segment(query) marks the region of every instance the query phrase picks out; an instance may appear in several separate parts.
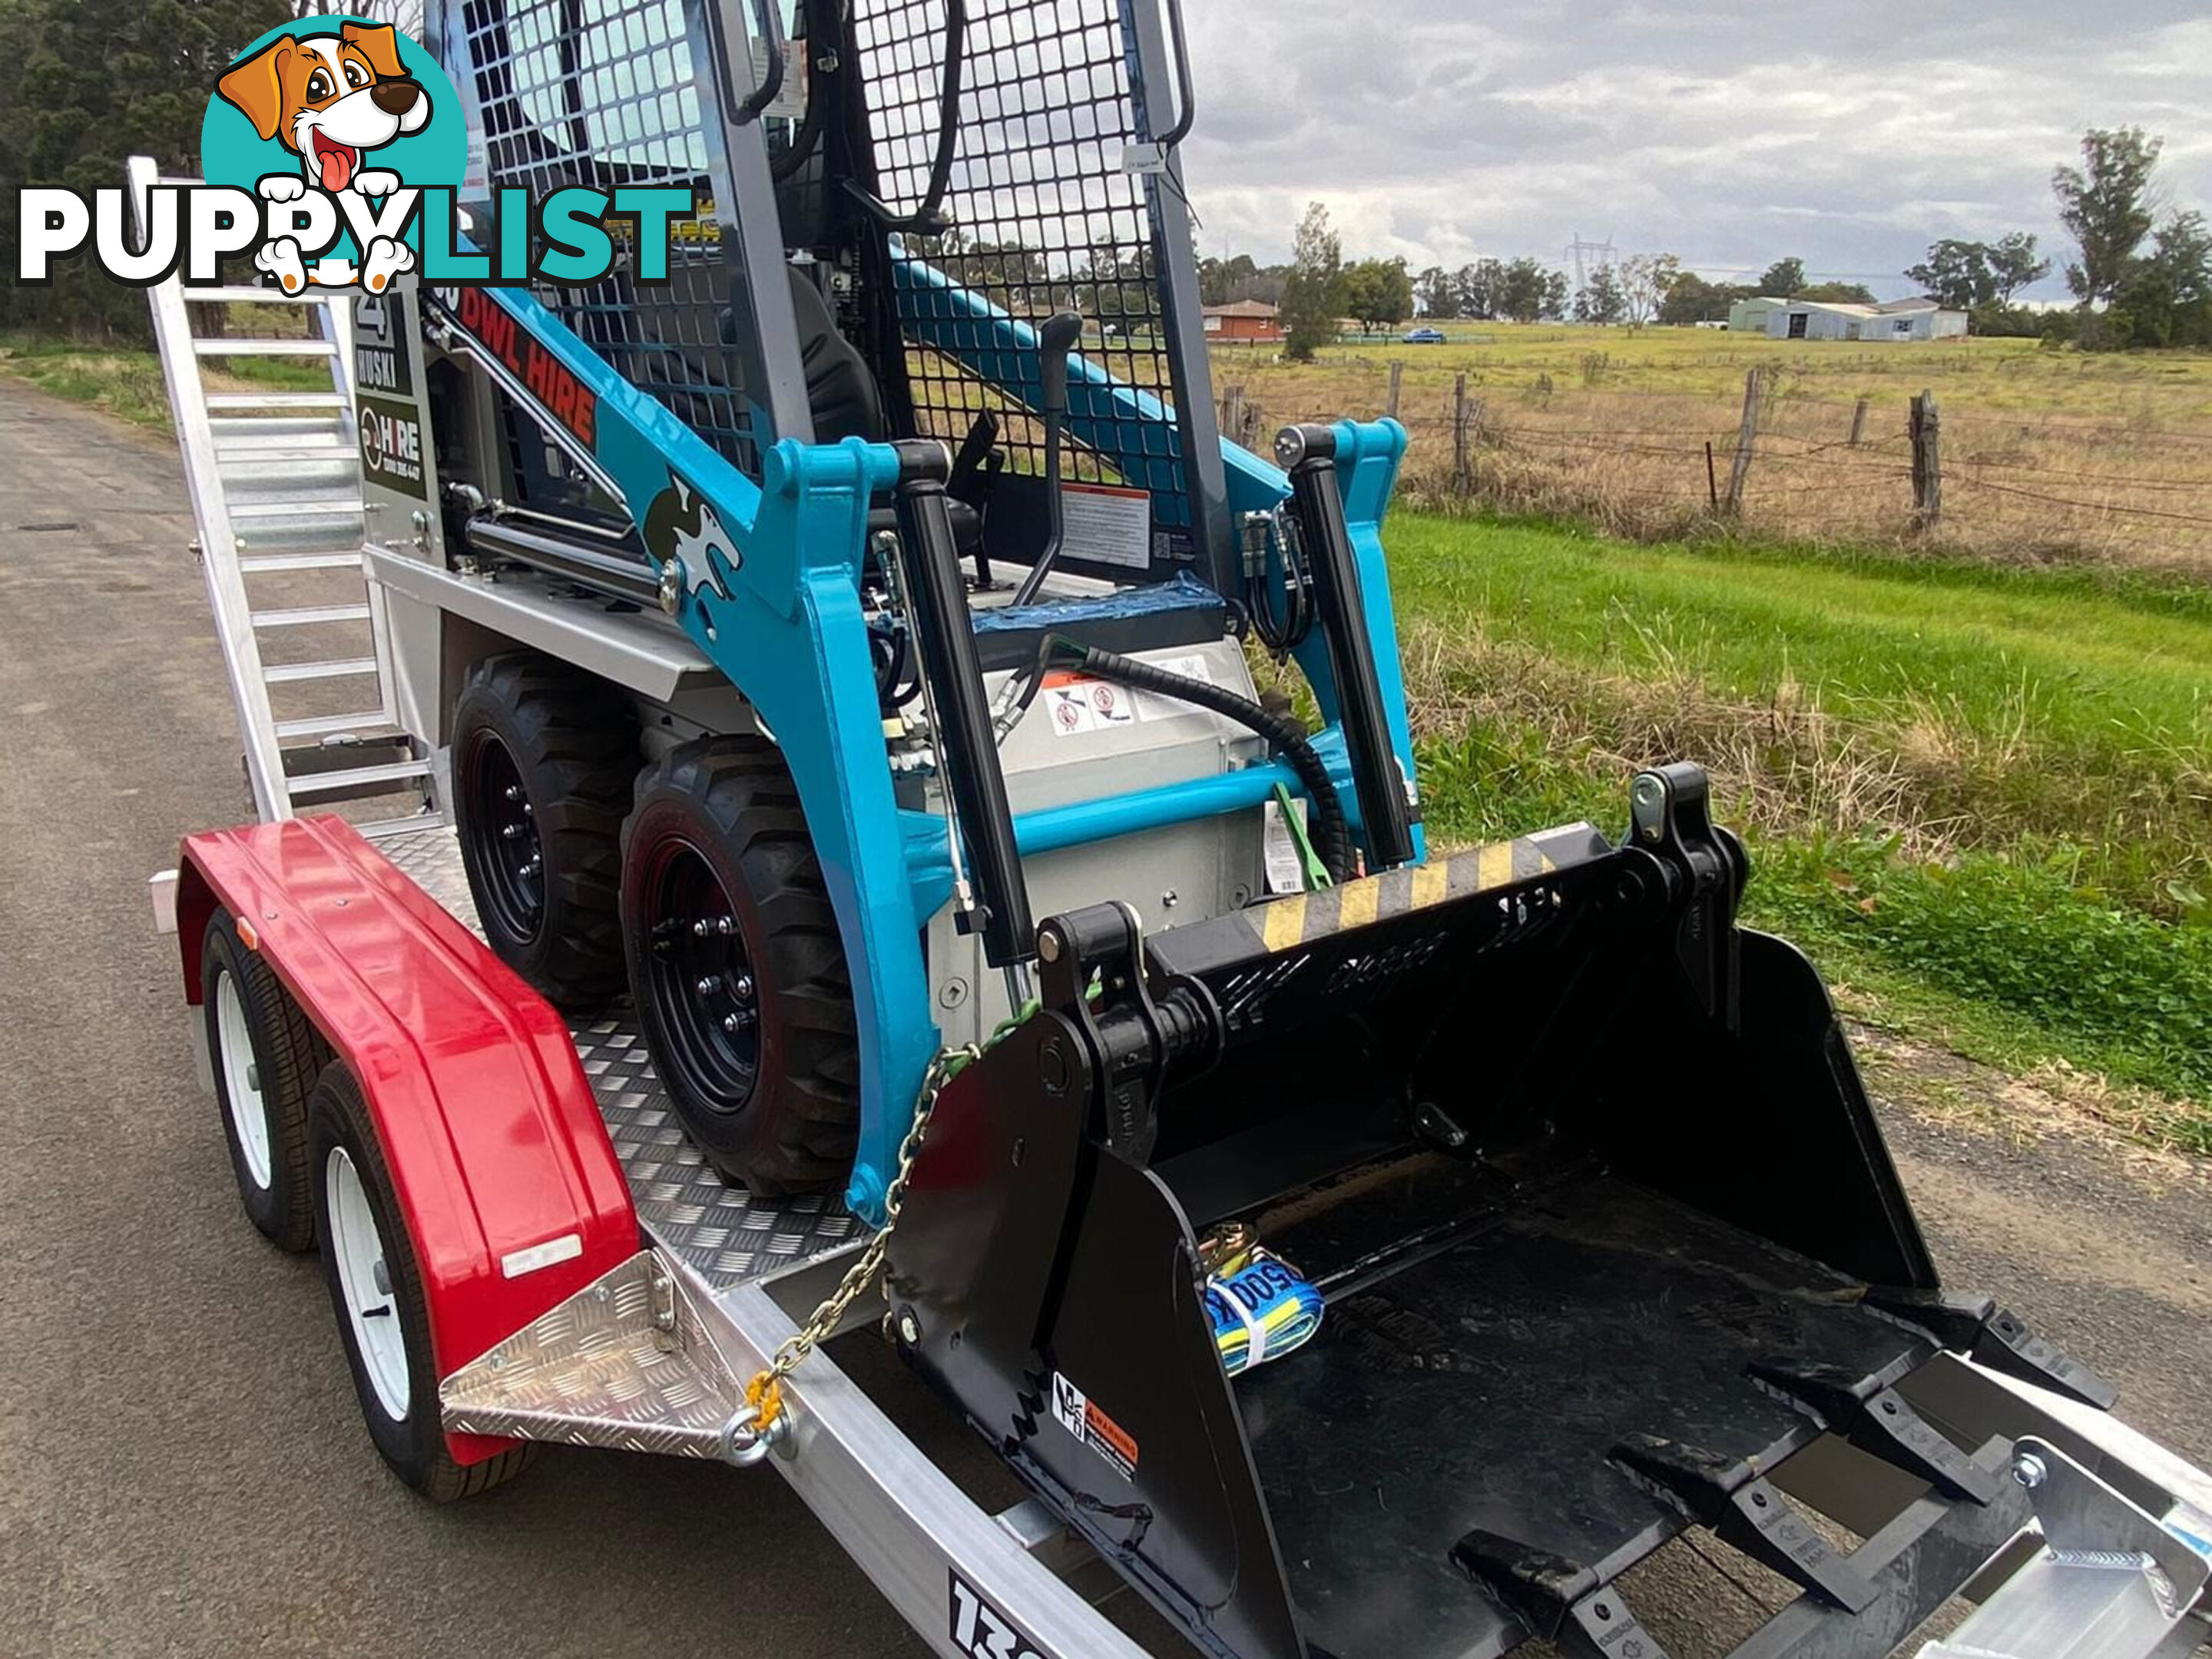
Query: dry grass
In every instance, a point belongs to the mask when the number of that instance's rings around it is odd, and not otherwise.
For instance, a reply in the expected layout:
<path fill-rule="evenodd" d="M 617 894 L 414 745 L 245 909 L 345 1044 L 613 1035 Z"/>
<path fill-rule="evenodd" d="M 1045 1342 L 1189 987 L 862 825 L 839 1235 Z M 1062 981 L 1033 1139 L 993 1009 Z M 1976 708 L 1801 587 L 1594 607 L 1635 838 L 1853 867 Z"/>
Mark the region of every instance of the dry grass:
<path fill-rule="evenodd" d="M 1314 365 L 1295 366 L 1250 349 L 1216 349 L 1216 391 L 1245 415 L 1243 436 L 1256 444 L 1285 422 L 1384 413 L 1392 361 L 1404 362 L 1399 413 L 1415 437 L 1407 481 L 1413 497 L 1439 505 L 1469 499 L 1506 512 L 1570 515 L 1636 538 L 1679 538 L 1723 527 L 1712 495 L 1727 492 L 1748 372 L 1762 374 L 1763 412 L 1737 527 L 1764 538 L 1814 544 L 1911 543 L 1936 553 L 2026 562 L 2094 562 L 2212 577 L 2212 357 L 2187 354 L 2089 356 L 2009 339 L 1893 346 L 1730 339 L 1705 331 L 1485 326 L 1475 337 L 1439 348 L 1380 343 L 1330 349 Z M 1911 396 L 1932 390 L 1941 406 L 1945 514 L 1932 533 L 1916 526 L 1905 422 Z M 1456 377 L 1464 373 L 1470 406 L 1469 478 L 1455 476 L 1454 433 Z M 1857 443 L 1850 440 L 1860 398 L 1868 400 Z"/>
<path fill-rule="evenodd" d="M 1633 675 L 1581 664 L 1492 637 L 1478 620 L 1449 627 L 1419 617 L 1403 629 L 1403 662 L 1416 738 L 1452 742 L 1477 728 L 1540 730 L 1550 744 L 1612 777 L 1621 792 L 1634 772 L 1692 754 L 1708 769 L 1731 823 L 1768 836 L 1862 834 L 1871 825 L 1893 832 L 1908 856 L 1940 860 L 1973 838 L 1974 817 L 1959 807 L 1976 793 L 1974 780 L 2001 761 L 1984 733 L 1930 702 L 1908 727 L 1844 718 L 1824 708 L 1799 684 L 1785 678 L 1767 698 L 1755 702 L 1715 694 L 1699 668 L 1675 659 L 1660 641 L 1644 640 L 1644 663 Z"/>
<path fill-rule="evenodd" d="M 1916 1040 L 1892 1030 L 1886 1000 L 1844 982 L 1830 988 L 1850 1022 L 1853 1044 L 1869 1085 L 1881 1095 L 1947 1128 L 2001 1139 L 2013 1146 L 2085 1142 L 2154 1189 L 2212 1188 L 2212 1163 L 2193 1149 L 2202 1144 L 2202 1115 L 2191 1107 L 2056 1058 L 2038 1061 L 2017 1075 L 1966 1059 L 1938 1043 Z"/>

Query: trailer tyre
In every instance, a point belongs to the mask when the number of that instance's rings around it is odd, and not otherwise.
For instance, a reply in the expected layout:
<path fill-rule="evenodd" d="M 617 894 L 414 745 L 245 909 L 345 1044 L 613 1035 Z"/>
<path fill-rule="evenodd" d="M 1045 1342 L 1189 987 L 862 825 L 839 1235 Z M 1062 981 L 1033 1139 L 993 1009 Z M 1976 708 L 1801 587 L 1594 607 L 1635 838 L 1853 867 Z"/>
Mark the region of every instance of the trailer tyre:
<path fill-rule="evenodd" d="M 310 1098 L 309 1137 L 316 1226 L 322 1238 L 325 1275 L 364 1420 L 378 1451 L 402 1480 L 433 1502 L 448 1502 L 491 1489 L 521 1472 L 532 1448 L 526 1443 L 466 1467 L 453 1459 L 442 1427 L 427 1302 L 413 1247 L 360 1085 L 343 1062 L 326 1066 Z"/>
<path fill-rule="evenodd" d="M 455 708 L 453 748 L 455 816 L 469 884 L 486 938 L 496 954 L 556 1006 L 578 1012 L 598 1008 L 622 991 L 624 973 L 619 919 L 620 830 L 639 769 L 636 722 L 631 708 L 602 683 L 536 653 L 520 651 L 489 659 L 472 668 Z"/>
<path fill-rule="evenodd" d="M 859 1058 L 851 981 L 833 908 L 793 781 L 776 748 L 757 737 L 721 737 L 679 746 L 644 775 L 623 833 L 623 927 L 640 1027 L 661 1079 L 696 1146 L 718 1170 L 769 1197 L 841 1185 L 851 1168 L 859 1127 Z"/>
<path fill-rule="evenodd" d="M 246 946 L 231 913 L 218 908 L 207 924 L 201 958 L 201 989 L 208 1050 L 233 1170 L 244 1208 L 255 1227 L 282 1249 L 298 1253 L 313 1247 L 315 1237 L 307 1148 L 307 1102 L 330 1053 L 321 1036 L 261 956 Z"/>

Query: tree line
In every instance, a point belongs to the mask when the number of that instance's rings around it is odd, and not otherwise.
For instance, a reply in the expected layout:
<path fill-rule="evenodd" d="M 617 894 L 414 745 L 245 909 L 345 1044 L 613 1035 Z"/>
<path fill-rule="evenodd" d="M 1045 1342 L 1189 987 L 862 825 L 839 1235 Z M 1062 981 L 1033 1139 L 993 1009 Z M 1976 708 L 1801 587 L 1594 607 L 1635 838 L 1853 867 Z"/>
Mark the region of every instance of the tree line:
<path fill-rule="evenodd" d="M 2060 220 L 2078 250 L 2064 272 L 2078 303 L 2073 310 L 2032 312 L 2018 304 L 2019 294 L 2053 270 L 2033 233 L 2013 230 L 1987 240 L 1941 238 L 1903 275 L 1942 307 L 1968 312 L 1974 333 L 2031 335 L 2094 349 L 2212 347 L 2212 224 L 2197 210 L 2166 209 L 2156 171 L 2164 141 L 2137 128 L 2088 131 L 2081 140 L 2081 165 L 2058 167 L 2051 179 Z M 1200 260 L 1200 297 L 1210 306 L 1254 299 L 1279 306 L 1291 357 L 1307 359 L 1349 319 L 1368 331 L 1413 319 L 1680 325 L 1724 321 L 1736 303 L 1753 297 L 1870 305 L 1874 293 L 1859 282 L 1809 283 L 1802 259 L 1778 258 L 1750 283 L 1716 283 L 1686 269 L 1674 253 L 1637 254 L 1595 266 L 1575 289 L 1565 272 L 1529 258 L 1478 259 L 1453 270 L 1435 265 L 1413 274 L 1404 258 L 1346 260 L 1325 204 L 1313 203 L 1299 223 L 1290 262 L 1263 265 L 1246 253 Z"/>
<path fill-rule="evenodd" d="M 2066 268 L 2067 282 L 2081 305 L 2069 317 L 2081 344 L 2102 349 L 2212 347 L 2212 228 L 2202 211 L 2170 207 L 2161 215 L 2164 191 L 2156 175 L 2164 141 L 2136 127 L 2088 131 L 2081 140 L 2081 165 L 2056 168 L 2051 180 L 2061 221 L 2077 245 L 2078 255 Z"/>
<path fill-rule="evenodd" d="M 122 185 L 125 160 L 135 153 L 151 155 L 165 175 L 197 172 L 202 123 L 216 80 L 240 50 L 294 15 L 288 0 L 0 0 L 0 201 L 12 204 L 0 217 L 0 268 L 15 269 L 18 231 L 13 204 L 24 187 L 58 185 L 85 191 Z M 150 333 L 145 295 L 107 280 L 86 258 L 63 262 L 50 285 L 0 284 L 0 326 L 140 341 Z"/>
<path fill-rule="evenodd" d="M 1801 258 L 1777 260 L 1753 285 L 1715 284 L 1686 270 L 1674 254 L 1637 255 L 1595 267 L 1577 289 L 1565 271 L 1529 258 L 1477 259 L 1453 270 L 1434 265 L 1413 275 L 1404 258 L 1346 260 L 1326 204 L 1310 203 L 1295 234 L 1292 258 L 1283 265 L 1261 265 L 1248 254 L 1202 259 L 1200 270 L 1201 299 L 1211 306 L 1254 299 L 1278 306 L 1291 357 L 1304 361 L 1334 337 L 1346 319 L 1370 331 L 1411 319 L 1681 325 L 1724 318 L 1734 301 L 1762 293 L 1824 300 L 1871 301 L 1871 293 L 1858 284 L 1808 284 Z"/>

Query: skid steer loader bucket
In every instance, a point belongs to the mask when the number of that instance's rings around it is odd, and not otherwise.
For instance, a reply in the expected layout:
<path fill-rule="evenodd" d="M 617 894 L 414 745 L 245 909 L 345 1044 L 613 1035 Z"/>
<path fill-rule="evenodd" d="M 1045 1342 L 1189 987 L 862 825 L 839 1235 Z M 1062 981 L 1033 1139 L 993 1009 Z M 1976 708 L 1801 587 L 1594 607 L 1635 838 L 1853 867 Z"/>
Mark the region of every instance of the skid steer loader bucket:
<path fill-rule="evenodd" d="M 1886 1653 L 2021 1526 L 2026 1510 L 1995 1449 L 1960 1448 L 1923 1423 L 1893 1387 L 1948 1346 L 2097 1401 L 2104 1389 L 1983 1302 L 1943 1296 L 1819 976 L 1790 945 L 1735 927 L 1743 854 L 1706 821 L 1705 778 L 1686 766 L 1639 778 L 1627 845 L 1581 825 L 1138 939 L 1127 913 L 1109 906 L 1044 923 L 1045 1007 L 945 1090 L 927 1135 L 890 1252 L 889 1289 L 911 1360 L 1033 1486 L 1206 1651 L 1254 1659 L 1492 1655 L 1540 1634 L 1589 1652 L 1657 1654 L 1610 1582 L 1674 1534 L 1697 1524 L 1803 1588 L 1801 1620 L 1760 1652 Z M 1297 1352 L 1226 1376 L 1205 1304 L 1202 1240 L 1234 1221 L 1305 1275 L 1328 1302 L 1322 1328 Z M 1933 1498 L 1907 1548 L 1892 1538 L 1887 1559 L 1839 1555 L 1765 1477 L 1830 1430 Z"/>

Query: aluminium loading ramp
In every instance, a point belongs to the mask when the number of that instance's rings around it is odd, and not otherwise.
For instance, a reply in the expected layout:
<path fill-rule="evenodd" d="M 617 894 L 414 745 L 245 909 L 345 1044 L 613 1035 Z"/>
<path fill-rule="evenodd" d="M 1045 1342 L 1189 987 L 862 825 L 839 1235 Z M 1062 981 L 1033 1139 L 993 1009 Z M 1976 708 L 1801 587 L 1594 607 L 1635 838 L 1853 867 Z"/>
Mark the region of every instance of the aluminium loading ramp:
<path fill-rule="evenodd" d="M 433 762 L 398 722 L 383 595 L 365 574 L 366 528 L 352 368 L 352 298 L 314 287 L 295 297 L 270 286 L 189 283 L 179 268 L 149 289 L 154 330 L 198 532 L 196 547 L 239 718 L 245 767 L 258 819 L 271 822 L 347 801 L 415 795 L 422 810 L 361 828 L 372 836 L 432 822 Z M 126 164 L 131 196 L 143 235 L 149 191 L 200 181 L 161 176 L 149 157 Z M 221 373 L 246 360 L 299 364 L 301 384 Z M 242 315 L 255 319 L 248 331 L 231 331 Z"/>

